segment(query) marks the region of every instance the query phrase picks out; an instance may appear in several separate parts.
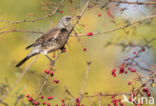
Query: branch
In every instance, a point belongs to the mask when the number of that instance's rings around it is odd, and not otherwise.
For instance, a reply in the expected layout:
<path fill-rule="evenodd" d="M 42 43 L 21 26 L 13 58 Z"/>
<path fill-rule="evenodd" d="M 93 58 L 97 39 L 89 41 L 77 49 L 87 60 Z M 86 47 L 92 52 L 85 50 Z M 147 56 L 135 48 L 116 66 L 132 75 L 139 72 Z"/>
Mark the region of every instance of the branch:
<path fill-rule="evenodd" d="M 41 34 L 45 34 L 43 32 L 39 31 L 35 31 L 23 30 L 14 29 L 12 30 L 4 31 L 0 32 L 0 34 L 10 33 L 15 32 L 24 32 L 28 33 Z"/>
<path fill-rule="evenodd" d="M 120 27 L 114 28 L 110 30 L 102 32 L 93 32 L 93 35 L 101 34 L 110 33 L 123 29 L 124 29 L 131 26 L 144 21 L 149 19 L 156 18 L 156 15 L 150 15 L 152 16 L 148 16 L 142 19 L 137 20 L 129 23 L 125 25 Z M 81 34 L 77 34 L 81 37 L 88 35 L 88 33 L 85 33 Z M 73 36 L 73 35 L 72 34 L 72 36 Z"/>
<path fill-rule="evenodd" d="M 8 26 L 14 24 L 16 24 L 28 22 L 34 22 L 45 19 L 46 18 L 51 17 L 56 14 L 59 8 L 63 5 L 64 1 L 65 0 L 62 0 L 57 6 L 54 11 L 53 11 L 49 14 L 45 16 L 36 18 L 37 19 L 29 20 L 15 21 L 14 21 L 0 20 L 0 22 L 7 22 L 9 23 L 5 25 L 0 28 L 0 30 L 7 27 Z"/>
<path fill-rule="evenodd" d="M 133 1 L 135 2 L 131 1 L 127 1 L 117 0 L 108 0 L 101 8 L 101 9 L 105 8 L 108 4 L 113 2 L 118 3 L 130 4 L 143 5 L 156 5 L 156 2 L 143 2 L 135 1 L 137 2 Z"/>
<path fill-rule="evenodd" d="M 13 87 L 10 87 L 6 93 L 7 94 L 5 94 L 0 98 L 0 102 L 2 102 L 9 94 L 18 84 L 22 79 L 26 73 L 32 65 L 37 59 L 38 56 L 34 58 L 26 67 L 19 77 L 16 81 L 12 86 Z"/>
<path fill-rule="evenodd" d="M 113 94 L 105 93 L 101 93 L 93 95 L 83 96 L 86 97 L 93 97 L 91 98 L 95 97 L 104 96 L 104 97 L 107 96 L 111 96 L 124 95 L 130 95 L 133 93 L 131 92 L 124 92 L 122 93 L 111 93 Z M 145 85 L 150 81 L 151 81 L 152 78 L 156 76 L 156 73 L 154 73 L 150 75 L 149 76 L 146 81 L 143 82 L 145 83 L 143 83 L 137 88 L 132 92 L 137 92 L 138 91 Z"/>
<path fill-rule="evenodd" d="M 49 77 L 49 75 L 47 74 L 43 83 L 40 89 L 39 90 L 36 100 L 38 100 L 40 95 L 41 95 L 41 93 L 43 89 L 46 85 L 47 81 Z M 53 61 L 54 61 L 54 63 L 56 62 L 55 61 L 59 58 L 62 53 L 62 50 Z M 50 70 L 49 68 L 50 72 L 51 72 L 53 68 L 53 66 L 56 64 L 52 64 L 51 63 Z"/>
<path fill-rule="evenodd" d="M 90 69 L 91 62 L 87 62 L 88 67 L 87 65 L 86 76 L 85 77 L 83 86 L 80 92 L 80 99 L 82 99 L 84 95 L 84 91 L 87 85 L 88 76 Z"/>
<path fill-rule="evenodd" d="M 137 2 L 133 1 L 135 2 L 131 1 L 130 2 L 128 1 L 115 0 L 110 0 L 110 2 L 115 2 L 120 3 L 131 4 L 144 5 L 156 5 L 156 2 L 143 2 L 135 1 Z"/>
<path fill-rule="evenodd" d="M 89 4 L 90 0 L 88 0 L 81 12 L 80 15 L 80 17 L 79 15 L 75 23 L 72 27 L 69 33 L 68 34 L 68 38 L 72 32 L 77 24 L 79 23 L 79 21 L 84 13 Z"/>

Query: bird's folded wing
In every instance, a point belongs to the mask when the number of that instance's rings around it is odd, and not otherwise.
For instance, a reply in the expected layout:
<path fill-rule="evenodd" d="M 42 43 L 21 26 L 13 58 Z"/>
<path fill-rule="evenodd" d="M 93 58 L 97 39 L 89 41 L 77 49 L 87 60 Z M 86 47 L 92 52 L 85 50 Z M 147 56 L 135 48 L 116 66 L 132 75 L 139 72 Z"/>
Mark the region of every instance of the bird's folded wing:
<path fill-rule="evenodd" d="M 65 32 L 68 32 L 66 28 L 58 29 L 60 28 L 55 28 L 49 31 L 45 34 L 44 34 L 39 38 L 35 41 L 36 42 L 32 44 L 25 48 L 27 49 L 31 47 L 33 47 L 44 44 L 45 43 L 52 40 L 53 39 L 57 39 L 59 35 L 63 35 L 67 33 Z"/>
<path fill-rule="evenodd" d="M 58 35 L 59 32 L 60 34 L 60 29 L 56 28 L 55 28 L 51 30 L 45 34 L 41 36 L 41 37 L 37 39 L 35 43 L 39 45 L 43 43 L 44 42 L 49 41 L 47 40 L 51 39 L 57 35 Z"/>

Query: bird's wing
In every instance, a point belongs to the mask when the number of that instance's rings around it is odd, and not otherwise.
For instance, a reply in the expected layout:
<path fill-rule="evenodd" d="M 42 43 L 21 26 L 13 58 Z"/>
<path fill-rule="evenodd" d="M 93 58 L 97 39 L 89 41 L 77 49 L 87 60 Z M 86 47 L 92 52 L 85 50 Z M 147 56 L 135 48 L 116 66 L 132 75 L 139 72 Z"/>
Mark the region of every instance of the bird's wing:
<path fill-rule="evenodd" d="M 55 37 L 59 34 L 60 30 L 59 28 L 55 28 L 51 30 L 44 34 L 35 41 L 36 42 L 26 47 L 26 49 L 30 49 L 28 48 L 34 47 L 40 45 L 45 42 L 49 40 L 49 39 L 53 39 Z"/>
<path fill-rule="evenodd" d="M 60 33 L 60 29 L 56 28 L 55 28 L 51 30 L 45 34 L 41 36 L 41 37 L 37 39 L 35 43 L 38 44 L 42 44 L 44 42 L 48 41 L 49 39 L 53 39 L 55 37 Z"/>
<path fill-rule="evenodd" d="M 58 29 L 60 28 L 55 28 L 49 31 L 45 34 L 44 34 L 39 38 L 35 41 L 36 42 L 32 44 L 27 47 L 26 48 L 26 49 L 40 45 L 44 44 L 44 43 L 52 40 L 53 39 L 57 39 L 59 35 L 63 35 L 68 32 L 66 28 Z"/>

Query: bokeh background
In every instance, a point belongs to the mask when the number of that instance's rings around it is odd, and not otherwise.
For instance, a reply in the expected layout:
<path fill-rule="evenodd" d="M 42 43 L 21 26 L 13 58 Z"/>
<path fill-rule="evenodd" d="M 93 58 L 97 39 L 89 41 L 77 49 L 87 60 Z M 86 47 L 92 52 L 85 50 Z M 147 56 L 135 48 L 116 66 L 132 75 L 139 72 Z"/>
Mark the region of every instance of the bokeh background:
<path fill-rule="evenodd" d="M 58 84 L 53 83 L 53 77 L 49 79 L 45 89 L 43 90 L 42 94 L 46 96 L 54 96 L 54 100 L 51 101 L 51 104 L 61 103 L 61 99 L 65 97 L 64 89 L 64 85 L 71 91 L 73 95 L 78 96 L 83 84 L 87 66 L 86 61 L 92 61 L 91 68 L 87 82 L 87 87 L 85 90 L 89 95 L 98 93 L 99 91 L 102 92 L 114 93 L 117 92 L 126 92 L 130 91 L 132 87 L 126 83 L 134 78 L 135 74 L 122 75 L 118 75 L 117 78 L 113 78 L 111 74 L 111 70 L 119 65 L 127 55 L 138 48 L 135 48 L 123 51 L 123 47 L 118 46 L 114 44 L 122 42 L 125 43 L 132 41 L 137 44 L 143 44 L 145 39 L 151 40 L 150 39 L 156 36 L 156 20 L 154 19 L 152 20 L 148 20 L 140 24 L 118 31 L 111 33 L 95 35 L 91 37 L 86 36 L 80 37 L 81 41 L 79 43 L 76 37 L 70 37 L 67 45 L 66 46 L 67 52 L 63 54 L 59 58 L 56 62 L 55 67 L 56 71 L 54 77 L 54 79 L 57 79 L 61 82 Z M 42 34 L 22 33 L 9 33 L 0 35 L 0 81 L 1 86 L 5 85 L 8 86 L 12 86 L 20 75 L 24 69 L 32 59 L 31 59 L 22 66 L 20 68 L 16 68 L 15 65 L 18 62 L 28 54 L 31 50 L 25 50 L 26 45 L 27 46 L 37 39 Z M 131 21 L 142 18 L 146 16 L 154 14 L 156 8 L 152 8 L 145 6 L 130 5 L 127 10 L 122 13 L 120 12 L 118 7 L 113 7 L 113 4 L 110 10 L 114 17 L 114 19 L 108 16 L 106 9 L 100 9 L 100 8 L 105 0 L 99 0 L 98 5 L 88 9 L 82 18 L 80 22 L 84 27 L 79 24 L 76 28 L 77 33 L 95 32 L 100 31 L 100 32 L 109 30 L 113 28 L 125 25 L 125 20 Z M 50 4 L 47 7 L 47 3 L 52 3 L 56 4 L 60 2 L 60 0 L 0 0 L 0 19 L 11 20 L 11 21 L 27 19 L 31 19 L 48 14 L 49 10 L 45 9 L 48 7 L 52 10 L 56 7 Z M 13 106 L 18 97 L 22 94 L 25 95 L 29 94 L 35 97 L 37 92 L 41 86 L 43 82 L 45 76 L 44 71 L 49 68 L 49 63 L 48 59 L 44 55 L 40 55 L 36 62 L 34 63 L 24 77 L 20 82 L 13 90 L 5 100 L 11 106 Z M 59 10 L 63 10 L 62 14 L 58 12 L 55 16 L 42 20 L 35 22 L 25 23 L 13 25 L 3 29 L 1 31 L 16 29 L 32 30 L 45 32 L 56 25 L 60 18 L 65 15 L 70 15 L 74 16 L 79 14 L 86 0 L 65 0 L 65 5 Z M 151 44 L 153 48 L 148 50 L 140 56 L 147 61 L 151 65 L 155 65 L 156 61 L 156 48 L 155 50 L 156 41 Z M 16 106 L 24 106 L 24 104 L 28 104 L 28 99 L 24 96 Z M 110 97 L 106 97 L 102 99 L 102 103 L 107 104 L 111 102 Z M 84 98 L 83 103 L 87 105 L 91 102 L 85 99 Z M 141 74 L 145 75 L 148 74 L 141 70 L 136 70 Z M 152 96 L 156 97 L 156 92 L 154 92 L 154 88 L 152 88 Z M 120 5 L 121 8 L 128 6 L 124 4 Z M 0 27 L 7 23 L 0 22 Z M 83 48 L 87 48 L 87 50 L 83 52 Z M 107 46 L 110 42 L 115 43 Z M 101 17 L 97 16 L 100 12 Z M 91 0 L 92 3 L 97 0 Z M 52 57 L 53 53 L 48 55 Z M 138 83 L 133 84 L 138 86 Z M 90 101 L 94 102 L 94 99 Z M 3 93 L 1 91 L 1 96 Z M 124 32 L 128 32 L 128 34 Z M 133 1 L 135 0 L 128 0 Z"/>

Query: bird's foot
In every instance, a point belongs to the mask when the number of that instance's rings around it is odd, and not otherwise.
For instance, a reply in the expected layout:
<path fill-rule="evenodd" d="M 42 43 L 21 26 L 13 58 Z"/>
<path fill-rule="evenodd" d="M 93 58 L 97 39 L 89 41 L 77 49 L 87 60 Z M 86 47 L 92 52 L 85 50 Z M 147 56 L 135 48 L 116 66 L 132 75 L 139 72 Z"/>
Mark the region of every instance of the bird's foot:
<path fill-rule="evenodd" d="M 53 65 L 55 64 L 55 61 L 51 59 L 48 55 L 45 55 L 49 60 L 52 66 Z"/>
<path fill-rule="evenodd" d="M 52 66 L 53 65 L 55 64 L 55 61 L 51 59 L 50 61 Z"/>

